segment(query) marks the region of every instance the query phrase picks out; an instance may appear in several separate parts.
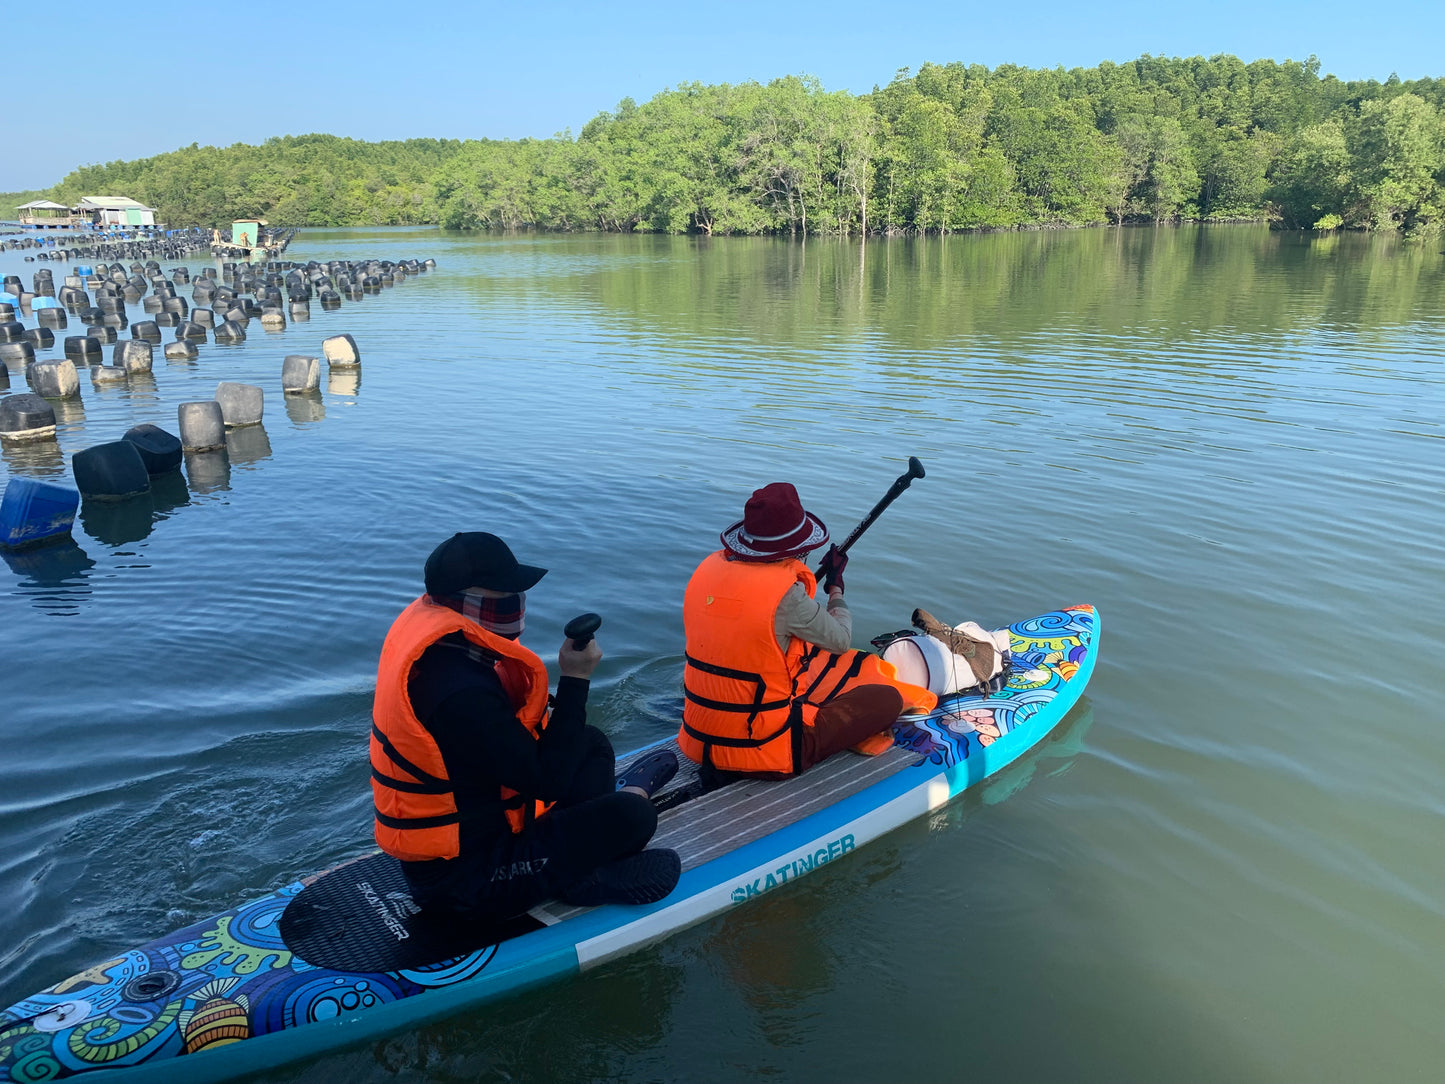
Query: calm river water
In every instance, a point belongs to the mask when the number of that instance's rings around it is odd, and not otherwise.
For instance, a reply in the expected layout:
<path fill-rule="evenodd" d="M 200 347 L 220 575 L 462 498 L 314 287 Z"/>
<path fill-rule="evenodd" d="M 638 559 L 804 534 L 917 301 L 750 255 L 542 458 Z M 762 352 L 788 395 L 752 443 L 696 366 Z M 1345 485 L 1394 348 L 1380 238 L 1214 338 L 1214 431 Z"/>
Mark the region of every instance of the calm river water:
<path fill-rule="evenodd" d="M 390 619 L 419 591 L 423 557 L 455 529 L 492 529 L 552 573 L 531 593 L 527 641 L 550 657 L 566 619 L 591 608 L 606 616 L 591 715 L 624 750 L 673 730 L 680 703 L 682 586 L 756 485 L 786 478 L 841 536 L 916 454 L 929 470 L 855 549 L 848 583 L 859 638 L 904 625 L 913 606 L 996 625 L 1079 600 L 1097 604 L 1107 633 L 1088 696 L 1048 743 L 974 793 L 788 888 L 586 976 L 281 1073 L 283 1081 L 518 1080 L 1438 1081 L 1445 1058 L 1445 666 L 1440 662 L 1445 475 L 1445 274 L 1438 245 L 1225 228 L 1002 235 L 872 243 L 454 235 L 431 230 L 304 231 L 287 258 L 436 258 L 437 271 L 272 335 L 253 325 L 243 346 L 203 345 L 199 363 L 157 362 L 153 380 L 95 391 L 62 412 L 61 455 L 5 452 L 0 482 L 11 474 L 68 476 L 68 454 L 146 421 L 174 430 L 178 402 L 209 397 L 220 379 L 266 387 L 266 425 L 231 448 L 229 471 L 162 494 L 139 518 L 85 513 L 73 549 L 0 568 L 0 1005 L 126 948 L 371 848 L 366 738 L 375 661 Z M 349 330 L 364 355 L 361 380 L 283 404 L 280 359 Z M 39 265 L 2 253 L 0 272 L 30 276 Z"/>

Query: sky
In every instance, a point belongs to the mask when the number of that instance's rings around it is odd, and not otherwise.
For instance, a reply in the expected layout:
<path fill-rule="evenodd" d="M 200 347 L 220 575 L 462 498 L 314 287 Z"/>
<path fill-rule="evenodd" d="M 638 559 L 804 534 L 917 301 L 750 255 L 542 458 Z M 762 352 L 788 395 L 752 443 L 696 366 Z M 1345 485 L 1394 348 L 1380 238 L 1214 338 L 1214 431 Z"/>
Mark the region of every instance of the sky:
<path fill-rule="evenodd" d="M 1344 79 L 1445 76 L 1445 0 L 1252 0 L 1221 0 L 1205 4 L 1032 0 L 1028 3 L 968 0 L 734 0 L 726 4 L 617 0 L 587 4 L 532 0 L 503 3 L 381 3 L 376 0 L 256 0 L 218 7 L 160 0 L 129 6 L 75 0 L 65 5 L 63 34 L 6 25 L 0 47 L 14 122 L 0 160 L 0 192 L 48 187 L 78 165 L 144 157 L 191 144 L 256 143 L 274 135 L 322 132 L 362 139 L 543 137 L 582 125 L 626 96 L 641 101 L 677 83 L 763 81 L 789 74 L 816 75 L 827 89 L 864 93 L 889 81 L 897 70 L 930 61 L 1075 67 L 1152 55 L 1186 56 L 1231 53 L 1246 60 L 1320 57 L 1323 71 Z"/>

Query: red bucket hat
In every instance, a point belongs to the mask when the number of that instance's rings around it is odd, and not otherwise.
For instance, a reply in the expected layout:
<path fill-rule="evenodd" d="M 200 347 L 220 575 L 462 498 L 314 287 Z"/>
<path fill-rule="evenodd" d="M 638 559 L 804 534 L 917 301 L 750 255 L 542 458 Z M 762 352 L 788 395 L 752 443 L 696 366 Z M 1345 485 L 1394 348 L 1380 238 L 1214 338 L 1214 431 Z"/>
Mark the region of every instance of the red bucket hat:
<path fill-rule="evenodd" d="M 772 561 L 795 557 L 826 544 L 830 538 L 827 528 L 817 517 L 803 509 L 794 485 L 778 481 L 755 491 L 745 505 L 744 519 L 725 529 L 720 536 L 723 545 L 739 559 L 754 561 Z"/>

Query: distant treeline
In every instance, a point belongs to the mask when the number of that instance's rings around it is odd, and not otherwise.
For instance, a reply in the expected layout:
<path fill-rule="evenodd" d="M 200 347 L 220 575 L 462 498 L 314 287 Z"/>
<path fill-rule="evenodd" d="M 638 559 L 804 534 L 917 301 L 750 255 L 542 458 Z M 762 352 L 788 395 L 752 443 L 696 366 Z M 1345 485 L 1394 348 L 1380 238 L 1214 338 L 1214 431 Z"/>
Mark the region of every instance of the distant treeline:
<path fill-rule="evenodd" d="M 767 84 L 686 84 L 598 115 L 576 135 L 519 140 L 364 142 L 323 135 L 274 138 L 259 146 L 191 147 L 147 159 L 78 169 L 49 193 L 62 202 L 87 194 L 126 194 L 154 206 L 168 223 L 209 225 L 257 215 L 279 225 L 331 226 L 438 223 L 448 227 L 762 234 L 937 233 L 967 229 L 1066 226 L 1143 221 L 1268 219 L 1288 228 L 1436 229 L 1445 205 L 1445 79 L 1345 82 L 1319 74 L 1318 60 L 1245 63 L 1234 57 L 1147 57 L 1074 70 L 929 64 L 863 96 L 827 91 L 810 78 L 786 77 Z"/>

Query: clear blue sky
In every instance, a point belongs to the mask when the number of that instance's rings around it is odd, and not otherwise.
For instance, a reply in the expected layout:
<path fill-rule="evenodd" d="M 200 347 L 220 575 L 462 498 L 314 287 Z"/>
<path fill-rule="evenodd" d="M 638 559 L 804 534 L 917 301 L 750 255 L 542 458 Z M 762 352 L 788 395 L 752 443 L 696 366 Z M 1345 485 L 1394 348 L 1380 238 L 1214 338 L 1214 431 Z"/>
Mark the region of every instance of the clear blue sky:
<path fill-rule="evenodd" d="M 585 4 L 538 0 L 467 4 L 249 0 L 219 6 L 162 0 L 126 5 L 78 1 L 28 15 L 13 6 L 5 17 L 5 85 L 11 96 L 9 138 L 0 160 L 0 191 L 47 187 L 79 164 L 148 156 L 184 145 L 257 142 L 273 135 L 324 132 L 361 138 L 545 136 L 583 123 L 627 95 L 640 100 L 681 81 L 734 82 L 805 73 L 819 77 L 827 88 L 864 92 L 925 61 L 1072 67 L 1132 59 L 1143 53 L 1186 56 L 1232 53 L 1246 60 L 1320 57 L 1324 71 L 1346 78 L 1445 76 L 1445 0 L 1223 0 L 1207 3 L 951 0 L 736 0 L 722 5 L 616 0 Z M 71 31 L 28 33 L 52 20 Z"/>

